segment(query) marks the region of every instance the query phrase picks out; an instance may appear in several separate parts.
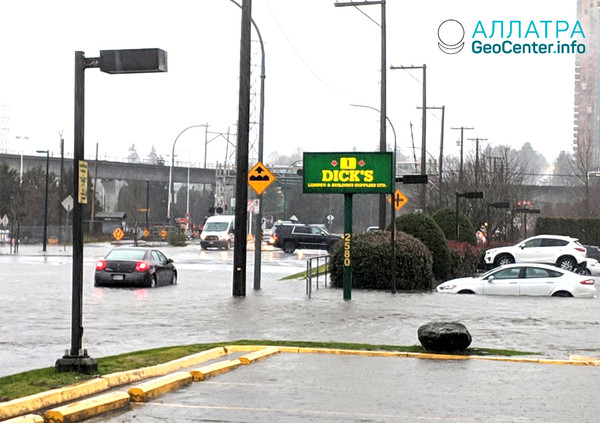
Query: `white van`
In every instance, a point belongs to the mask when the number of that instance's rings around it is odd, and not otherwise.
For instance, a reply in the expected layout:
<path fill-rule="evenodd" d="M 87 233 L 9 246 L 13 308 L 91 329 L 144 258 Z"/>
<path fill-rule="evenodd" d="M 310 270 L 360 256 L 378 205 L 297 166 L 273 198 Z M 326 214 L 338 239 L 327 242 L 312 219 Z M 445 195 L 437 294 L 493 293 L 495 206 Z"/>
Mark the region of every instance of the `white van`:
<path fill-rule="evenodd" d="M 214 247 L 227 250 L 233 246 L 234 231 L 235 225 L 235 216 L 231 215 L 210 216 L 205 223 L 203 230 L 200 236 L 200 240 L 201 249 L 205 250 L 209 247 Z"/>

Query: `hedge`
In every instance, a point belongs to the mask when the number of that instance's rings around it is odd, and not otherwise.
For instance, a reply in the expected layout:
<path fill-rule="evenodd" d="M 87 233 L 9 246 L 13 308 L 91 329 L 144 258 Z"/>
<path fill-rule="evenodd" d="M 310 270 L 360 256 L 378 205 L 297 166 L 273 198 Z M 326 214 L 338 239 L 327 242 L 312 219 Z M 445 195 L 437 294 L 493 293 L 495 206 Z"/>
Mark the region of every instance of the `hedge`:
<path fill-rule="evenodd" d="M 594 218 L 575 219 L 571 218 L 540 218 L 537 219 L 535 230 L 535 235 L 547 234 L 571 236 L 579 239 L 582 244 L 587 245 L 600 245 L 600 219 Z"/>
<path fill-rule="evenodd" d="M 482 257 L 482 252 L 470 243 L 464 242 L 449 241 L 449 245 L 451 262 L 451 268 L 447 279 L 452 279 L 462 277 L 473 276 L 477 271 L 480 266 Z"/>
<path fill-rule="evenodd" d="M 424 243 L 431 252 L 433 256 L 433 272 L 436 278 L 443 280 L 447 278 L 450 268 L 450 254 L 446 238 L 442 230 L 433 219 L 433 218 L 427 215 L 418 213 L 400 215 L 396 220 L 396 229 L 411 234 Z"/>
<path fill-rule="evenodd" d="M 463 213 L 459 211 L 459 220 L 458 224 L 459 230 L 459 236 L 456 240 L 456 210 L 450 207 L 437 210 L 432 216 L 434 220 L 442 230 L 448 241 L 451 240 L 463 242 L 467 242 L 471 244 L 476 244 L 476 239 L 474 226 L 468 217 Z"/>
<path fill-rule="evenodd" d="M 390 242 L 391 234 L 386 231 L 352 234 L 352 256 L 353 288 L 362 289 L 376 289 L 387 290 L 391 289 L 391 247 Z M 432 254 L 423 243 L 411 235 L 398 231 L 395 236 L 396 252 L 396 282 L 398 290 L 423 290 L 430 289 L 433 277 L 432 270 Z M 343 249 L 341 243 L 332 250 L 330 267 L 332 286 L 337 287 L 343 287 Z"/>

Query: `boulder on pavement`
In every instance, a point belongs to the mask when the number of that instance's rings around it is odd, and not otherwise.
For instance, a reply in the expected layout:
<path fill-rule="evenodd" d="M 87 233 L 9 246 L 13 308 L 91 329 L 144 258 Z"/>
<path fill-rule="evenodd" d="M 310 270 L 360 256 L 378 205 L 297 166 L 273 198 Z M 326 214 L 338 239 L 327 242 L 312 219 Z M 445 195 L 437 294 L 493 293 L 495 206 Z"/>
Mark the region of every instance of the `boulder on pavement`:
<path fill-rule="evenodd" d="M 418 338 L 425 349 L 438 352 L 443 351 L 460 351 L 464 350 L 471 344 L 472 338 L 469 332 L 465 326 L 458 322 L 430 322 L 418 328 Z"/>

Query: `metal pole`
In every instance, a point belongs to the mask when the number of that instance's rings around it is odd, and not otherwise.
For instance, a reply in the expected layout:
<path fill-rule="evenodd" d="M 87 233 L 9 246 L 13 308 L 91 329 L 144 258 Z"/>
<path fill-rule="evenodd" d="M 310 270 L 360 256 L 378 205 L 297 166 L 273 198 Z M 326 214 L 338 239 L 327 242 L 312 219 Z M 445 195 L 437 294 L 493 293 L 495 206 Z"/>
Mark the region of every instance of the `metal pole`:
<path fill-rule="evenodd" d="M 242 8 L 240 54 L 239 98 L 238 117 L 237 152 L 236 163 L 236 198 L 234 247 L 233 278 L 233 296 L 246 296 L 246 264 L 247 242 L 246 238 L 248 185 L 247 187 L 249 134 L 250 96 L 251 34 L 251 14 L 252 0 L 243 0 Z"/>
<path fill-rule="evenodd" d="M 352 259 L 351 251 L 352 237 L 352 220 L 353 216 L 352 209 L 353 206 L 352 201 L 353 194 L 345 193 L 344 196 L 344 236 L 343 243 L 344 247 L 343 264 L 344 262 L 343 271 L 343 294 L 344 300 L 351 300 L 352 278 Z"/>
<path fill-rule="evenodd" d="M 43 252 L 47 252 L 47 241 L 48 237 L 47 233 L 48 227 L 48 201 L 49 179 L 49 150 L 46 150 L 46 167 L 45 188 L 44 211 L 44 222 L 43 245 Z"/>
<path fill-rule="evenodd" d="M 146 229 L 148 229 L 149 223 L 149 187 L 150 181 L 148 180 L 146 180 L 146 202 L 145 221 L 145 225 Z"/>
<path fill-rule="evenodd" d="M 456 199 L 455 216 L 455 240 L 458 241 L 459 235 L 459 197 L 459 193 L 455 192 Z"/>
<path fill-rule="evenodd" d="M 464 130 L 472 130 L 475 128 L 469 128 L 461 126 L 462 127 L 453 127 L 450 129 L 459 130 L 461 131 L 460 148 L 460 157 L 459 178 L 459 186 L 463 187 L 462 186 L 463 182 L 463 156 L 464 134 Z"/>
<path fill-rule="evenodd" d="M 387 142 L 386 131 L 387 103 L 386 95 L 387 87 L 387 74 L 386 41 L 386 0 L 381 0 L 381 87 L 380 100 L 381 104 L 380 109 L 380 152 L 386 152 L 386 140 Z M 384 229 L 386 225 L 386 194 L 380 194 L 379 201 L 379 228 Z"/>
<path fill-rule="evenodd" d="M 439 169 L 439 202 L 438 207 L 442 208 L 443 200 L 443 193 L 442 189 L 443 183 L 443 155 L 444 133 L 445 110 L 445 106 L 442 106 L 441 134 L 440 141 Z"/>
<path fill-rule="evenodd" d="M 62 230 L 62 206 L 60 203 L 62 200 L 64 193 L 64 185 L 63 181 L 64 173 L 64 145 L 63 130 L 59 131 L 60 139 L 60 171 L 59 194 L 59 203 L 58 207 L 59 213 L 58 212 L 59 218 L 59 226 Z"/>
<path fill-rule="evenodd" d="M 426 123 L 427 110 L 426 101 L 426 63 L 422 65 L 423 72 L 422 95 L 422 125 L 421 168 L 421 175 L 427 175 L 426 162 L 426 132 L 427 128 Z M 424 212 L 426 207 L 427 201 L 427 185 L 422 183 L 421 188 L 421 207 Z"/>

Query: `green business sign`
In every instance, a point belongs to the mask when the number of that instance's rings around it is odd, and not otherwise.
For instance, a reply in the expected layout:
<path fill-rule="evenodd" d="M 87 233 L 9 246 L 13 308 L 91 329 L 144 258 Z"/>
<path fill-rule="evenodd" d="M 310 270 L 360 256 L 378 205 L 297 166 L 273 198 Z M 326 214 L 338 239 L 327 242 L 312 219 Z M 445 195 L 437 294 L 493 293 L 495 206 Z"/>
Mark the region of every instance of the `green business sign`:
<path fill-rule="evenodd" d="M 373 152 L 359 153 L 355 152 L 343 153 L 303 153 L 303 193 L 346 193 L 359 194 L 382 193 L 393 193 L 393 174 L 392 169 L 393 157 L 391 152 Z"/>

